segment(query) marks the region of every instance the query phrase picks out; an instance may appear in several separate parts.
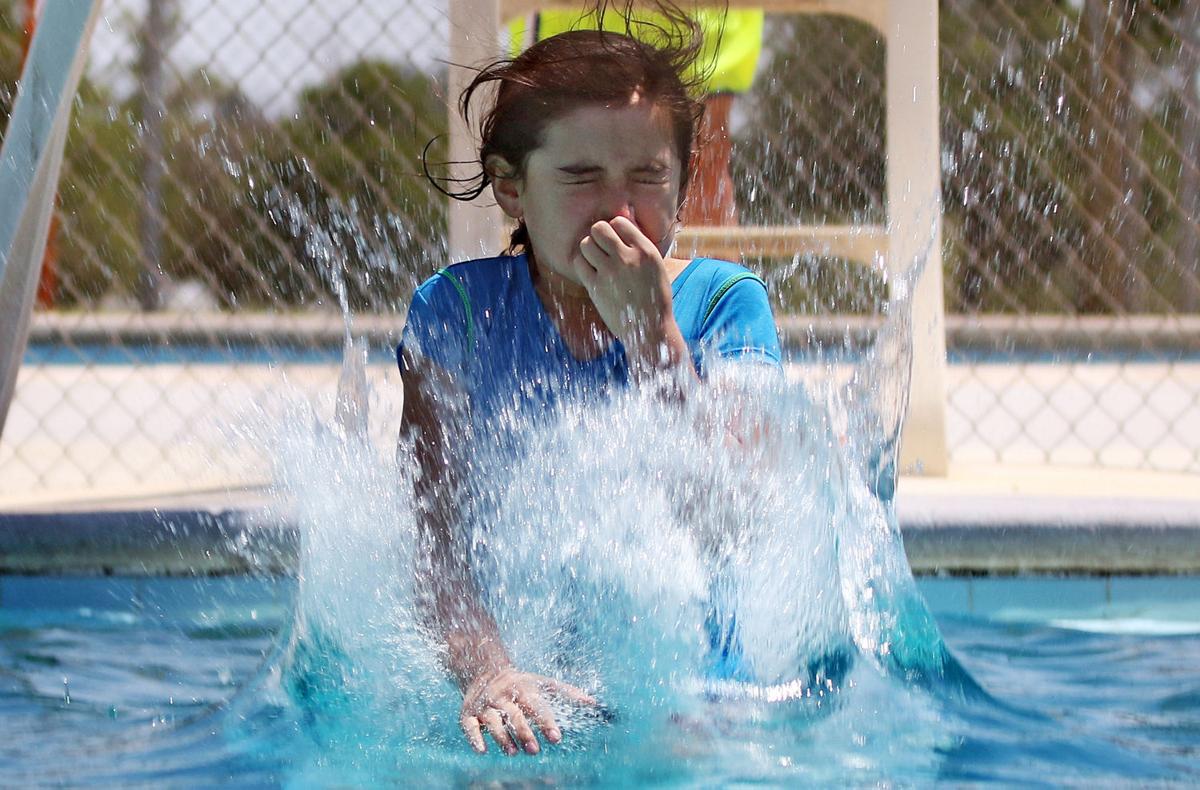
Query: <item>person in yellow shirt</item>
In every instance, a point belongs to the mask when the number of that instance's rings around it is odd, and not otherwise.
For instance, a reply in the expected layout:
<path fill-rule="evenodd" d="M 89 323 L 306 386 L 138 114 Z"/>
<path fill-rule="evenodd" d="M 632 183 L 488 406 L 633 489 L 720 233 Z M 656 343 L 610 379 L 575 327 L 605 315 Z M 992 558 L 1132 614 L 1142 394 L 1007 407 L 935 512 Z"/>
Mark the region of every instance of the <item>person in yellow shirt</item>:
<path fill-rule="evenodd" d="M 752 85 L 762 45 L 764 14 L 763 10 L 695 10 L 692 15 L 704 34 L 704 45 L 695 67 L 702 72 L 705 97 L 705 113 L 697 138 L 700 144 L 695 157 L 691 196 L 682 208 L 680 218 L 684 225 L 730 225 L 738 222 L 732 177 L 729 170 L 732 148 L 729 126 L 734 97 L 747 91 Z M 568 30 L 597 28 L 595 12 L 544 11 L 513 20 L 509 27 L 512 55 L 516 54 L 536 42 Z M 670 21 L 650 11 L 634 14 L 632 32 L 638 36 L 637 21 L 648 22 L 647 30 L 654 34 Z M 626 33 L 626 18 L 614 12 L 605 15 L 602 24 L 604 30 Z"/>

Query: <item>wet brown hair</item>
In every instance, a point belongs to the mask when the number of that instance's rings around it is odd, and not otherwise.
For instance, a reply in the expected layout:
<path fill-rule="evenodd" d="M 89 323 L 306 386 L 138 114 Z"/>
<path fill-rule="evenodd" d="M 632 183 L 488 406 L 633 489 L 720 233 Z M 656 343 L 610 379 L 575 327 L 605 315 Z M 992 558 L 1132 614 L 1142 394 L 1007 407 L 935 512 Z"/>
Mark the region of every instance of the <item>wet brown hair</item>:
<path fill-rule="evenodd" d="M 661 3 L 656 10 L 667 22 L 662 25 L 634 18 L 631 1 L 611 10 L 619 13 L 626 31 L 574 30 L 539 41 L 514 58 L 497 60 L 483 67 L 460 95 L 459 110 L 469 126 L 471 104 L 481 88 L 496 83 L 495 101 L 481 119 L 478 174 L 463 180 L 468 185 L 458 191 L 447 189 L 425 169 L 434 186 L 452 198 L 468 201 L 478 197 L 497 177 L 522 178 L 529 155 L 543 144 L 546 126 L 574 110 L 587 104 L 625 104 L 636 92 L 666 114 L 681 167 L 679 202 L 683 203 L 689 179 L 695 133 L 703 113 L 700 87 L 705 77 L 695 68 L 702 42 L 699 25 L 671 3 Z M 510 238 L 508 253 L 529 249 L 530 239 L 523 219 Z M 603 1 L 592 8 L 587 19 L 601 20 L 612 4 Z M 512 170 L 494 172 L 494 157 L 501 157 Z"/>

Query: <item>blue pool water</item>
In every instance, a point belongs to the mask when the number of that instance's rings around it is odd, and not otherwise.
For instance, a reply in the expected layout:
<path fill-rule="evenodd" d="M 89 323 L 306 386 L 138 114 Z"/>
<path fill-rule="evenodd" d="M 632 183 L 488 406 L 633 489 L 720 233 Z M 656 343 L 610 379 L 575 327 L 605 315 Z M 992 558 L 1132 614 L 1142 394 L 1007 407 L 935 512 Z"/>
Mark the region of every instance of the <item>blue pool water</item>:
<path fill-rule="evenodd" d="M 898 784 L 1002 782 L 1010 785 L 1200 783 L 1200 578 L 920 579 L 918 584 L 952 650 L 989 696 L 956 700 L 892 679 L 858 673 L 822 703 L 709 701 L 707 709 L 664 720 L 658 732 L 646 732 L 637 707 L 623 706 L 612 723 L 580 722 L 560 747 L 549 747 L 538 757 L 475 756 L 457 736 L 454 709 L 449 688 L 429 688 L 432 716 L 413 723 L 412 711 L 397 709 L 369 723 L 317 720 L 284 687 L 279 667 L 298 587 L 290 578 L 163 579 L 0 577 L 0 759 L 4 784 L 61 783 L 202 785 L 353 784 L 419 780 L 437 784 L 506 779 L 556 783 L 641 780 L 688 786 L 716 786 L 737 781 L 788 784 Z"/>

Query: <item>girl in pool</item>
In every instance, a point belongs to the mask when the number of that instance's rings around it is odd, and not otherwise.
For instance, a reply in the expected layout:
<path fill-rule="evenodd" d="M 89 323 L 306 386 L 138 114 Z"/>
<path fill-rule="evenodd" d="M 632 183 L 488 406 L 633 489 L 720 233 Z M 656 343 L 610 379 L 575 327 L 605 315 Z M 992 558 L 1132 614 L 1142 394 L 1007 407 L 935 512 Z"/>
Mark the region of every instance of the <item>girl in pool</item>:
<path fill-rule="evenodd" d="M 565 399 L 602 397 L 615 388 L 670 382 L 673 397 L 684 397 L 715 357 L 779 366 L 779 344 L 763 281 L 736 264 L 709 259 L 680 259 L 670 255 L 678 217 L 686 195 L 700 105 L 690 73 L 700 45 L 696 25 L 670 7 L 661 11 L 670 21 L 649 38 L 636 22 L 626 28 L 636 36 L 582 29 L 547 38 L 516 57 L 484 67 L 460 97 L 464 117 L 482 87 L 495 85 L 495 100 L 481 120 L 478 187 L 453 196 L 471 200 L 489 186 L 501 209 L 518 224 L 505 255 L 451 265 L 424 282 L 414 294 L 398 356 L 404 378 L 403 430 L 413 443 L 420 468 L 416 484 L 421 509 L 424 567 L 420 574 L 430 626 L 446 642 L 445 662 L 464 694 L 459 723 L 474 750 L 485 752 L 485 731 L 507 754 L 539 752 L 535 726 L 553 744 L 563 737 L 547 701 L 554 695 L 582 706 L 598 705 L 588 693 L 558 680 L 528 673 L 513 665 L 485 604 L 487 582 L 472 571 L 458 503 L 471 453 L 471 434 L 496 444 L 511 412 L 548 413 Z M 712 635 L 712 650 L 727 658 L 732 638 L 717 628 Z"/>

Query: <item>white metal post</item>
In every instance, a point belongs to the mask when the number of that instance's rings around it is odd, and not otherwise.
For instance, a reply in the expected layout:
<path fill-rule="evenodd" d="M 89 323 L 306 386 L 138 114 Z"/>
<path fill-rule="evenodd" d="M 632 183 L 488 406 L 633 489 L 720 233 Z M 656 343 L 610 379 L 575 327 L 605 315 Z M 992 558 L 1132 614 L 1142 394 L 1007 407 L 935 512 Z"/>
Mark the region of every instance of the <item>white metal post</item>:
<path fill-rule="evenodd" d="M 477 143 L 471 130 L 459 115 L 457 104 L 460 94 L 477 72 L 472 69 L 500 55 L 500 15 L 499 0 L 449 0 L 449 44 L 450 62 L 448 79 L 449 145 L 450 172 L 456 179 L 474 175 L 471 163 L 477 159 Z M 502 227 L 502 215 L 490 193 L 486 192 L 470 203 L 451 199 L 448 214 L 448 239 L 450 260 L 455 261 L 496 254 Z M 476 107 L 485 106 L 481 95 Z"/>
<path fill-rule="evenodd" d="M 0 151 L 0 343 L 0 430 L 2 434 L 28 336 L 28 326 L 41 269 L 74 97 L 86 60 L 87 47 L 101 4 L 95 0 L 62 0 L 45 3 L 18 86 L 18 93 Z"/>
<path fill-rule="evenodd" d="M 946 349 L 941 250 L 941 192 L 938 60 L 938 0 L 890 0 L 887 36 L 886 74 L 887 142 L 887 191 L 889 242 L 888 265 L 895 274 L 925 256 L 924 268 L 912 295 L 912 330 L 913 356 L 908 412 L 901 440 L 900 465 L 902 471 L 919 471 L 928 475 L 945 475 L 948 467 L 946 441 L 945 406 Z"/>

